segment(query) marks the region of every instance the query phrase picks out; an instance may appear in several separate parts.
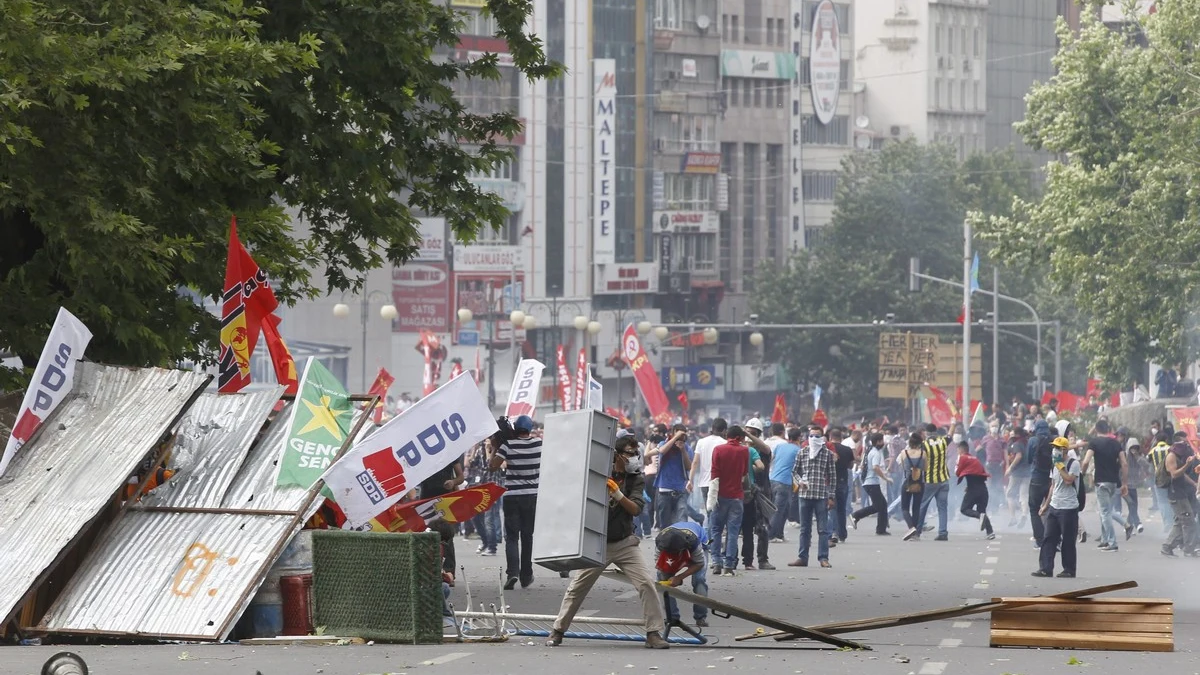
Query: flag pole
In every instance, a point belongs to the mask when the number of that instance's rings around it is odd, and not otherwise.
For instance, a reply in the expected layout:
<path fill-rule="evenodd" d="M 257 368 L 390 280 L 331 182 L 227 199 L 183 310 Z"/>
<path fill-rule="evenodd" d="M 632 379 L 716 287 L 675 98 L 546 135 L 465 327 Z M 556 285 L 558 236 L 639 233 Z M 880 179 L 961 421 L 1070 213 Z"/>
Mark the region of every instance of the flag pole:
<path fill-rule="evenodd" d="M 969 220 L 964 219 L 963 228 L 964 243 L 963 272 L 963 313 L 962 352 L 962 398 L 959 410 L 961 415 L 969 414 L 961 411 L 969 411 L 970 405 L 970 372 L 971 360 L 970 356 L 971 334 L 971 293 L 972 289 L 971 278 L 972 259 L 971 242 L 971 228 Z M 964 416 L 962 421 L 967 422 L 967 418 Z"/>

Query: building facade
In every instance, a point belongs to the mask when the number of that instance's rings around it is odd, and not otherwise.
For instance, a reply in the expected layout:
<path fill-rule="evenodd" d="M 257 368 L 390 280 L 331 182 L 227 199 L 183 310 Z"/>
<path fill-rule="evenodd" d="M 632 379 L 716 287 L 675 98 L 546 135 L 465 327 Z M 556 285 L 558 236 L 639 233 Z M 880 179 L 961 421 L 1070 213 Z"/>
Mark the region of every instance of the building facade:
<path fill-rule="evenodd" d="M 883 140 L 913 137 L 922 143 L 935 142 L 953 145 L 961 159 L 987 148 L 986 137 L 988 38 L 988 0 L 860 0 L 854 24 L 859 43 L 856 58 L 859 79 L 865 83 L 865 120 L 857 120 Z"/>

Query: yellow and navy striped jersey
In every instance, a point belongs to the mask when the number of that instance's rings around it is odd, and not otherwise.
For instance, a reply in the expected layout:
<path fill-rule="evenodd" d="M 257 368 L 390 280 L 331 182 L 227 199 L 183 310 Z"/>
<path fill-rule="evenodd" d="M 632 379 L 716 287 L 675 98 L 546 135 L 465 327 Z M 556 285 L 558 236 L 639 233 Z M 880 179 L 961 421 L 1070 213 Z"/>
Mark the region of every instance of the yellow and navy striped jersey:
<path fill-rule="evenodd" d="M 923 446 L 927 456 L 926 483 L 940 483 L 949 481 L 949 474 L 947 466 L 947 450 L 948 442 L 946 437 L 931 437 L 924 442 Z"/>

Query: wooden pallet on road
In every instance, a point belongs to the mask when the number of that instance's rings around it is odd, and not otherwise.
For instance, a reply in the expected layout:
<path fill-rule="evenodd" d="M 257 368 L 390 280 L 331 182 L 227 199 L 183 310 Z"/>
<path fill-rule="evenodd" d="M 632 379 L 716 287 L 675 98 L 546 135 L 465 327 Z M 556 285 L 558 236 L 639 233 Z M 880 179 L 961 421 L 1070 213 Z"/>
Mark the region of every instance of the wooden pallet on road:
<path fill-rule="evenodd" d="M 1019 647 L 1168 652 L 1173 651 L 1173 602 L 1169 599 L 1147 598 L 1085 598 L 1007 597 L 993 599 L 1004 606 L 991 612 L 991 647 Z"/>

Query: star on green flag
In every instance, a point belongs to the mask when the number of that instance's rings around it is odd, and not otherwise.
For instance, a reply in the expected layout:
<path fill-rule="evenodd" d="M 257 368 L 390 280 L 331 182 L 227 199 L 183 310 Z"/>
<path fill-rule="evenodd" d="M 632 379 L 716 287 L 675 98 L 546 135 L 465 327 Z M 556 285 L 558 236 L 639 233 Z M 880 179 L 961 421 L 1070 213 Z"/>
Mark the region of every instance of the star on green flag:
<path fill-rule="evenodd" d="M 283 455 L 279 463 L 278 486 L 296 486 L 310 488 L 330 465 L 347 438 L 353 416 L 348 394 L 339 381 L 318 361 L 309 357 L 292 411 L 292 417 Z"/>

